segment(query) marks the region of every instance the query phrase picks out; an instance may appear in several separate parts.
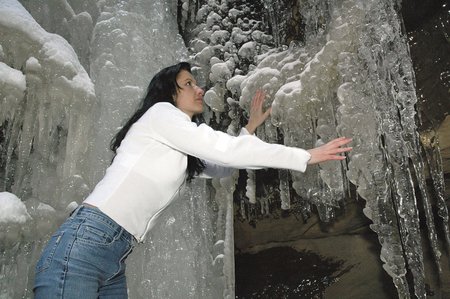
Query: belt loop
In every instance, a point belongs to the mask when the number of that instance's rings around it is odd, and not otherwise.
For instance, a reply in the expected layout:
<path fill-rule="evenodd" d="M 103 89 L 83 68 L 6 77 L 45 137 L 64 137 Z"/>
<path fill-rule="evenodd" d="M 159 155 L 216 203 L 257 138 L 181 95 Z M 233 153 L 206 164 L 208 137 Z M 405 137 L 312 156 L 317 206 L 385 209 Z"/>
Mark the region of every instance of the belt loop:
<path fill-rule="evenodd" d="M 83 205 L 79 205 L 78 207 L 71 212 L 69 216 L 70 218 L 74 218 L 77 214 L 79 210 L 83 207 Z"/>

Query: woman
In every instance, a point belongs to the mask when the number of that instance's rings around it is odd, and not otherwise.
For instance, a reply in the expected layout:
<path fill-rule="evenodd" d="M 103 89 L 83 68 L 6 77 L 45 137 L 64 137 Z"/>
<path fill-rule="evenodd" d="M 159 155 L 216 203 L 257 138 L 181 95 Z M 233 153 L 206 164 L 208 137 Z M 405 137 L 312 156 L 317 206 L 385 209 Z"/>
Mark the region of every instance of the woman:
<path fill-rule="evenodd" d="M 215 130 L 204 124 L 197 125 L 193 120 L 203 111 L 203 92 L 191 73 L 190 64 L 183 62 L 161 70 L 151 81 L 141 106 L 113 139 L 111 148 L 117 154 L 105 175 L 93 191 L 51 238 L 36 266 L 35 298 L 127 298 L 125 271 L 125 260 L 137 241 L 141 243 L 146 234 L 154 225 L 160 214 L 177 195 L 184 182 L 197 175 L 216 177 L 228 175 L 230 168 L 253 168 L 270 167 L 305 171 L 306 165 L 331 160 L 341 160 L 346 157 L 338 155 L 352 148 L 340 148 L 351 140 L 347 138 L 338 138 L 320 147 L 306 151 L 302 149 L 266 143 L 252 135 L 257 127 L 269 116 L 270 110 L 263 112 L 262 107 L 264 94 L 259 91 L 253 99 L 249 122 L 237 138 Z"/>

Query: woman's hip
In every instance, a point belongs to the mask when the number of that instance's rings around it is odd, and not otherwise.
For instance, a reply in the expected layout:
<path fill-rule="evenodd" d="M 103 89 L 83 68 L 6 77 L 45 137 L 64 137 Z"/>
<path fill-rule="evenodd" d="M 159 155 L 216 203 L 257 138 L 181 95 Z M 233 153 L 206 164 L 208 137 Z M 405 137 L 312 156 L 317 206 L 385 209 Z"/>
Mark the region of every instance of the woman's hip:
<path fill-rule="evenodd" d="M 81 277 L 87 281 L 86 285 L 96 284 L 98 288 L 120 275 L 124 275 L 125 269 L 125 260 L 134 247 L 134 238 L 128 232 L 99 210 L 95 208 L 79 206 L 60 227 L 47 243 L 36 266 L 35 289 L 48 286 L 55 288 L 61 288 L 57 292 L 63 291 Z M 82 289 L 83 282 L 76 281 Z"/>

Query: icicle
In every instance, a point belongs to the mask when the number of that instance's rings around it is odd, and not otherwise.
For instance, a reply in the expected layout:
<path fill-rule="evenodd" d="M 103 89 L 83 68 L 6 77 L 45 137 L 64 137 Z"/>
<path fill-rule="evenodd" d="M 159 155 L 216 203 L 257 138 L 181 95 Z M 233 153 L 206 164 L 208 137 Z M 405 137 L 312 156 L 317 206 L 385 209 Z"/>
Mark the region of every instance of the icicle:
<path fill-rule="evenodd" d="M 245 200 L 246 199 L 242 198 L 240 200 L 240 211 L 242 219 L 246 219 L 247 218 L 246 215 L 246 205 Z"/>
<path fill-rule="evenodd" d="M 439 141 L 437 137 L 433 131 L 428 139 L 424 138 L 421 139 L 423 148 L 425 153 L 430 175 L 434 188 L 437 200 L 437 214 L 441 219 L 444 231 L 445 238 L 446 242 L 447 253 L 450 253 L 450 237 L 449 218 L 449 214 L 445 198 L 445 184 L 443 166 L 442 160 L 439 147 Z"/>
<path fill-rule="evenodd" d="M 369 70 L 367 83 L 377 101 L 372 102 L 376 117 L 379 124 L 378 133 L 383 155 L 382 161 L 387 165 L 386 174 L 382 181 L 375 180 L 376 185 L 388 183 L 390 193 L 386 194 L 391 198 L 396 214 L 385 220 L 392 222 L 395 218 L 398 225 L 402 248 L 413 278 L 415 294 L 419 298 L 426 298 L 425 289 L 423 255 L 417 205 L 412 179 L 409 169 L 408 157 L 403 153 L 405 149 L 414 150 L 404 137 L 402 130 L 403 125 L 414 125 L 405 121 L 409 115 L 399 115 L 396 106 L 395 99 L 398 95 L 399 81 L 404 80 L 398 72 L 399 65 L 406 63 L 403 58 L 406 45 L 404 38 L 400 38 L 401 32 L 398 17 L 392 5 L 386 6 L 384 3 L 373 1 L 371 9 L 377 12 L 376 20 L 385 19 L 384 27 L 377 26 L 375 21 L 365 29 L 376 33 L 378 42 L 374 43 L 369 40 L 365 41 L 368 51 L 361 55 L 368 65 Z M 400 296 L 408 296 L 408 291 L 404 289 L 403 287 L 398 289 Z M 404 261 L 395 266 L 404 266 Z M 366 32 L 365 36 L 370 33 Z"/>
<path fill-rule="evenodd" d="M 256 188 L 255 175 L 255 171 L 253 170 L 247 170 L 247 177 L 248 175 L 246 186 L 246 194 L 244 194 L 248 197 L 250 205 L 251 204 L 256 204 Z"/>
<path fill-rule="evenodd" d="M 443 274 L 442 273 L 442 269 L 440 263 L 441 251 L 440 253 L 438 241 L 432 209 L 431 203 L 427 192 L 427 188 L 425 179 L 423 171 L 424 171 L 424 165 L 422 159 L 419 155 L 414 153 L 412 156 L 412 162 L 419 187 L 422 197 L 422 203 L 425 214 L 425 218 L 428 231 L 428 236 L 433 254 L 436 266 L 438 270 L 439 275 Z"/>
<path fill-rule="evenodd" d="M 182 0 L 181 9 L 181 13 L 182 17 L 180 21 L 178 22 L 181 24 L 182 28 L 182 30 L 185 30 L 185 26 L 187 21 L 188 21 L 188 17 L 190 1 L 188 0 Z"/>
<path fill-rule="evenodd" d="M 291 201 L 290 203 L 291 197 L 290 193 L 289 180 L 289 172 L 286 170 L 279 170 L 279 182 L 280 180 L 279 186 L 281 202 L 281 209 L 284 210 L 289 210 L 291 207 Z"/>
<path fill-rule="evenodd" d="M 264 215 L 269 216 L 271 211 L 270 210 L 270 206 L 273 201 L 274 195 L 273 185 L 269 185 L 263 184 L 262 187 L 263 191 L 261 196 L 260 197 L 259 201 L 261 206 L 261 214 Z"/>
<path fill-rule="evenodd" d="M 14 175 L 15 165 L 12 164 L 13 152 L 19 142 L 20 136 L 20 129 L 23 116 L 23 108 L 25 100 L 25 96 L 26 82 L 25 77 L 20 71 L 16 70 L 1 62 L 0 63 L 0 84 L 2 87 L 0 94 L 2 108 L 0 112 L 0 128 L 2 129 L 1 134 L 6 139 L 2 142 L 7 145 L 5 150 L 1 150 L 0 168 L 4 169 L 3 177 L 5 178 L 3 183 L 2 190 L 11 190 L 11 186 L 14 181 Z M 0 52 L 3 52 L 3 50 L 0 45 Z"/>
<path fill-rule="evenodd" d="M 225 234 L 224 257 L 224 268 L 223 272 L 225 276 L 226 286 L 224 291 L 223 298 L 228 299 L 235 299 L 235 281 L 234 258 L 234 237 L 233 214 L 234 216 L 233 199 L 234 183 L 235 179 L 233 178 L 221 179 L 223 180 L 227 180 L 226 184 L 228 187 L 228 191 L 226 207 L 226 227 Z"/>

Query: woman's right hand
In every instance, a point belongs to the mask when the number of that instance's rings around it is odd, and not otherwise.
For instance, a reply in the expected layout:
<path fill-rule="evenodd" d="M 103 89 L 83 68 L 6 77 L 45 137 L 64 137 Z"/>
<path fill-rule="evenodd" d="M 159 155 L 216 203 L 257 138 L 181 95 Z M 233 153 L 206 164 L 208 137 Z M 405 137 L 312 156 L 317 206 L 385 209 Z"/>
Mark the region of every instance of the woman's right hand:
<path fill-rule="evenodd" d="M 257 91 L 251 102 L 251 104 L 248 124 L 245 127 L 250 134 L 254 134 L 257 128 L 269 117 L 271 112 L 271 108 L 268 108 L 264 113 L 263 106 L 266 93 L 262 90 L 257 90 Z"/>
<path fill-rule="evenodd" d="M 341 137 L 332 140 L 327 143 L 315 148 L 307 150 L 312 156 L 308 162 L 309 165 L 314 164 L 321 163 L 326 161 L 335 160 L 344 160 L 346 157 L 338 154 L 347 152 L 353 149 L 350 147 L 341 147 L 352 141 L 352 138 Z"/>

